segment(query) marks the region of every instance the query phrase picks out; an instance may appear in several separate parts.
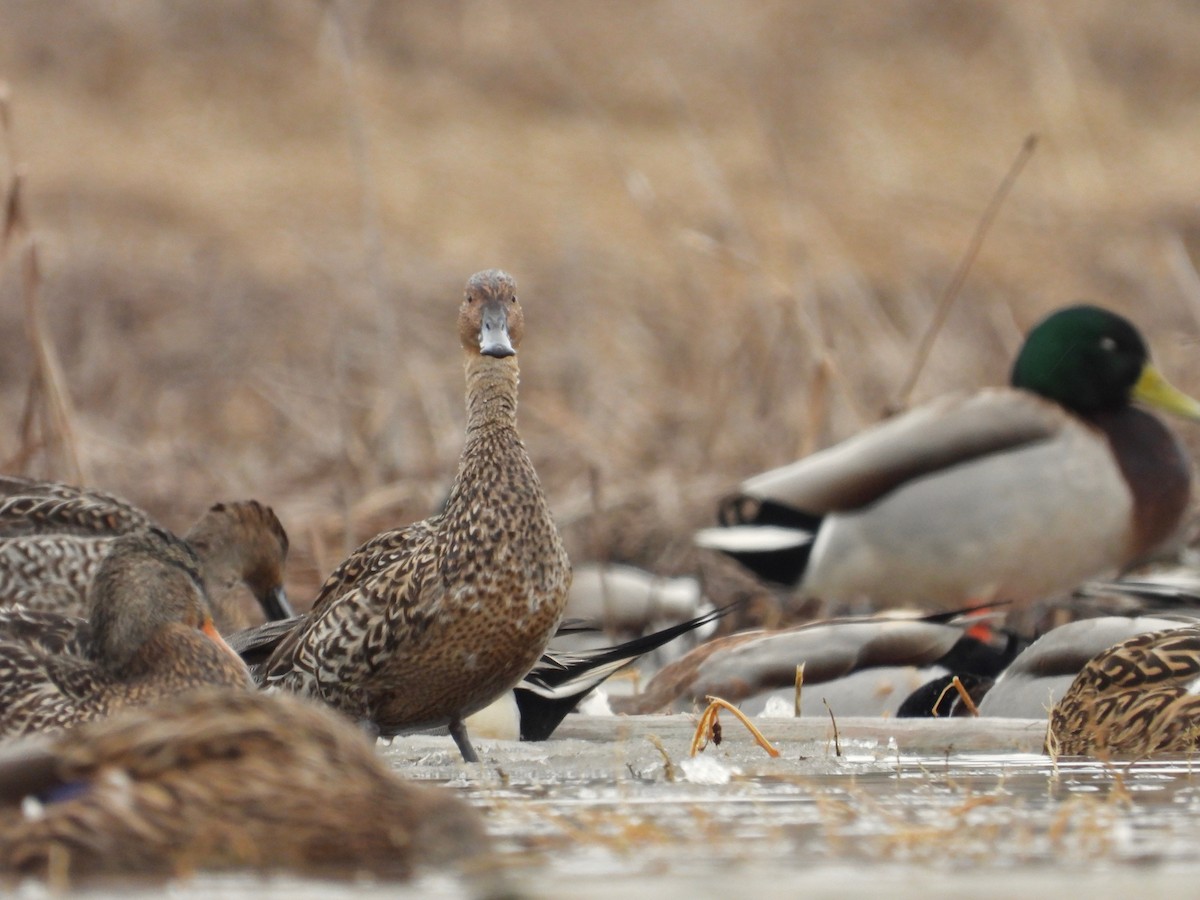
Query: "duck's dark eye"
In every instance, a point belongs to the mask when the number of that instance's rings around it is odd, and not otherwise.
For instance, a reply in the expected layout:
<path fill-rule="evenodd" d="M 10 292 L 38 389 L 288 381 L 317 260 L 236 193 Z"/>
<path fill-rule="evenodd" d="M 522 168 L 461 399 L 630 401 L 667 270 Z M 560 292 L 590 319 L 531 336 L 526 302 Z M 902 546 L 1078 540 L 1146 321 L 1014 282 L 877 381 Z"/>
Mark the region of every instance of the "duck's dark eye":
<path fill-rule="evenodd" d="M 516 303 L 517 299 L 514 295 L 510 297 L 510 302 L 512 303 Z"/>
<path fill-rule="evenodd" d="M 1117 349 L 1117 343 L 1115 339 L 1109 336 L 1105 336 L 1100 338 L 1099 344 L 1100 348 L 1106 352 L 1115 352 Z"/>

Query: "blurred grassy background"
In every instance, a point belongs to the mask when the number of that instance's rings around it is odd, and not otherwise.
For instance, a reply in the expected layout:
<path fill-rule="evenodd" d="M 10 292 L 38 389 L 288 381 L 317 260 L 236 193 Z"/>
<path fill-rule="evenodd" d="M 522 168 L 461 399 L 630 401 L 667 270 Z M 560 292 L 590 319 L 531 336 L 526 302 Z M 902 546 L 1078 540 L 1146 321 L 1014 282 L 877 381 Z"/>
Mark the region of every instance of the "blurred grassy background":
<path fill-rule="evenodd" d="M 213 500 L 255 496 L 276 507 L 293 537 L 296 601 L 361 537 L 429 514 L 451 480 L 462 437 L 462 372 L 452 323 L 465 279 L 481 267 L 500 266 L 517 276 L 529 328 L 522 356 L 521 428 L 576 560 L 617 559 L 672 573 L 694 567 L 688 532 L 711 520 L 715 499 L 746 475 L 832 442 L 875 420 L 894 395 L 983 209 L 1029 133 L 1041 142 L 999 215 L 914 393 L 914 400 L 1003 381 L 1022 332 L 1046 311 L 1085 296 L 1133 316 L 1149 337 L 1161 366 L 1181 387 L 1198 393 L 1200 206 L 1200 6 L 1180 0 L 1056 0 L 724 2 L 717 0 L 328 2 L 0 0 L 0 77 L 11 85 L 12 155 L 21 165 L 42 267 L 41 299 L 69 390 L 83 476 L 183 528 Z M 0 271 L 0 461 L 38 476 L 71 477 L 55 445 L 33 446 L 19 428 L 34 368 L 15 241 Z"/>

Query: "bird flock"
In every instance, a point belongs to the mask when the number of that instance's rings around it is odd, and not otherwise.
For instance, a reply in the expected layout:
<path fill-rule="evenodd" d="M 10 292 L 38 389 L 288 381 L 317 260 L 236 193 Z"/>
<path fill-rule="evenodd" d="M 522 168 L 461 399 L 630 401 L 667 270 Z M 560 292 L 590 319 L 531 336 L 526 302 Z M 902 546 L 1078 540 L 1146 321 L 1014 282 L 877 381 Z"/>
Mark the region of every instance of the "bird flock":
<path fill-rule="evenodd" d="M 479 762 L 471 718 L 504 697 L 513 702 L 522 740 L 546 740 L 579 700 L 622 666 L 680 637 L 716 627 L 731 607 L 702 609 L 696 583 L 671 586 L 671 623 L 613 646 L 568 650 L 549 646 L 588 627 L 565 617 L 569 603 L 647 591 L 640 572 L 581 568 L 574 592 L 571 565 L 517 425 L 518 357 L 526 322 L 512 276 L 488 269 L 468 279 L 455 323 L 467 387 L 465 439 L 452 489 L 440 512 L 367 539 L 334 569 L 298 615 L 283 590 L 288 538 L 273 510 L 254 500 L 217 503 L 180 537 L 129 503 L 100 491 L 9 475 L 0 479 L 0 874 L 68 884 L 96 876 L 173 876 L 201 869 L 297 870 L 323 876 L 404 878 L 423 865 L 452 865 L 490 878 L 488 837 L 477 812 L 447 791 L 407 783 L 376 754 L 374 738 L 442 729 L 466 763 Z M 940 665 L 939 679 L 891 712 L 899 716 L 961 713 L 1046 718 L 1048 752 L 1111 757 L 1195 750 L 1200 740 L 1200 624 L 1185 615 L 1082 619 L 1029 641 L 995 626 L 998 619 L 1150 559 L 1175 539 L 1190 501 L 1190 459 L 1154 410 L 1200 421 L 1200 404 L 1171 387 L 1152 364 L 1146 342 L 1129 321 L 1097 306 L 1056 310 L 1030 330 L 1006 386 L 945 398 L 901 414 L 828 449 L 745 480 L 716 510 L 717 524 L 694 535 L 698 547 L 730 556 L 774 588 L 831 604 L 920 609 L 922 615 L 830 619 L 779 630 L 738 631 L 705 641 L 660 669 L 642 692 L 608 699 L 618 715 L 686 709 L 710 695 L 741 703 L 773 689 L 794 690 L 798 664 L 809 681 L 833 681 L 869 667 Z"/>

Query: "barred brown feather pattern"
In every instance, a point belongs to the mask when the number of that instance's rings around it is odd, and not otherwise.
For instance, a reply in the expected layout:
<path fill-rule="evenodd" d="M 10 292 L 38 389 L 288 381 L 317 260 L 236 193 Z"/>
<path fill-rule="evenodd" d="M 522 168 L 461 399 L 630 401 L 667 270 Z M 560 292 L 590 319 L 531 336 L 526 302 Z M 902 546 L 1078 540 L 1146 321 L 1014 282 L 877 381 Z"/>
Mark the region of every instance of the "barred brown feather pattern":
<path fill-rule="evenodd" d="M 13 476 L 1 476 L 0 481 L 0 536 L 8 537 L 37 534 L 49 531 L 61 534 L 80 535 L 112 535 L 126 533 L 154 524 L 142 510 L 124 500 L 105 493 L 54 482 L 37 481 Z"/>
<path fill-rule="evenodd" d="M 1061 754 L 1136 757 L 1165 752 L 1184 752 L 1200 748 L 1197 738 L 1200 727 L 1200 625 L 1139 635 L 1104 651 L 1085 666 L 1051 713 L 1047 745 Z"/>

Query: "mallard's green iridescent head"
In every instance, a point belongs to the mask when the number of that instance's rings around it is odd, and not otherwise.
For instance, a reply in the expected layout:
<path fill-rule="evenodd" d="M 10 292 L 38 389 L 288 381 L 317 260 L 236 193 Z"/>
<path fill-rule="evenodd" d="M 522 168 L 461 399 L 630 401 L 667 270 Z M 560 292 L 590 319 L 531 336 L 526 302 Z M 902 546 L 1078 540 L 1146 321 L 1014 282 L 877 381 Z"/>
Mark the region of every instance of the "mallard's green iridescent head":
<path fill-rule="evenodd" d="M 1014 364 L 1011 379 L 1011 386 L 1031 391 L 1056 402 L 1075 413 L 1087 414 L 1120 409 L 1134 400 L 1189 419 L 1200 419 L 1200 404 L 1167 383 L 1149 361 L 1149 354 L 1142 336 L 1130 322 L 1117 314 L 1094 306 L 1080 305 L 1059 310 L 1049 315 L 1031 330 Z"/>

